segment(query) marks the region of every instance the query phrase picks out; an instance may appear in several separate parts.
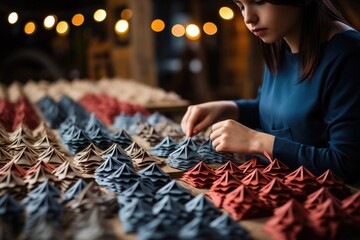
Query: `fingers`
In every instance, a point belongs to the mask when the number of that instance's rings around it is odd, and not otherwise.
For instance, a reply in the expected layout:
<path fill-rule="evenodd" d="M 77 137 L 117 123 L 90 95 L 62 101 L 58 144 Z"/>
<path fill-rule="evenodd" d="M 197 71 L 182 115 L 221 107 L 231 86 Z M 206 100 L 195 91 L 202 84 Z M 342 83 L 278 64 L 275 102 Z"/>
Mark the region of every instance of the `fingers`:
<path fill-rule="evenodd" d="M 184 132 L 187 137 L 190 137 L 197 134 L 201 131 L 207 127 L 209 120 L 209 116 L 205 116 L 205 114 L 203 110 L 197 106 L 190 106 L 184 116 L 181 122 L 181 126 Z"/>

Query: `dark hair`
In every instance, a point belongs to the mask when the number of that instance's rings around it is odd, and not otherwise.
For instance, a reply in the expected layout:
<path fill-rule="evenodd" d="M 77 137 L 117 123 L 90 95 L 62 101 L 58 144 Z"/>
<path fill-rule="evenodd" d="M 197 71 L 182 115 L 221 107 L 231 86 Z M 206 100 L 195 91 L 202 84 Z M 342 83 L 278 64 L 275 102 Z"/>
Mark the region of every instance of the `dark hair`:
<path fill-rule="evenodd" d="M 279 5 L 290 5 L 302 8 L 302 23 L 301 36 L 299 50 L 300 64 L 302 71 L 300 78 L 300 82 L 312 76 L 318 65 L 321 55 L 321 45 L 324 40 L 325 34 L 335 25 L 334 21 L 339 21 L 348 24 L 344 17 L 342 15 L 336 8 L 330 0 L 265 0 L 269 3 Z M 280 57 L 285 49 L 284 39 L 277 42 L 270 44 L 265 43 L 258 38 L 261 53 L 263 56 L 265 62 L 271 73 L 276 73 L 280 66 L 281 62 Z M 319 37 L 319 31 L 321 32 Z"/>

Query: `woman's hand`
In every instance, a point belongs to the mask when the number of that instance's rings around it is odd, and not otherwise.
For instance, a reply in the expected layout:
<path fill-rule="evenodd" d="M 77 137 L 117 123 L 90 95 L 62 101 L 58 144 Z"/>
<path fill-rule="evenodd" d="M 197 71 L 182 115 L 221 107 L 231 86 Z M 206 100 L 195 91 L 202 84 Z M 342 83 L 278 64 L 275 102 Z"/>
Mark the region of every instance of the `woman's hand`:
<path fill-rule="evenodd" d="M 212 102 L 209 102 L 201 104 L 189 106 L 181 122 L 181 126 L 186 136 L 190 137 L 197 134 L 205 129 L 215 122 L 219 120 L 228 118 L 233 119 L 237 119 L 238 115 L 238 111 L 237 106 L 234 102 L 230 101 L 216 101 Z"/>
<path fill-rule="evenodd" d="M 210 136 L 214 149 L 219 152 L 229 152 L 247 154 L 263 154 L 264 151 L 268 152 L 272 158 L 272 151 L 275 137 L 271 135 L 259 132 L 249 128 L 233 120 L 226 120 L 217 123 L 212 126 L 212 132 Z"/>

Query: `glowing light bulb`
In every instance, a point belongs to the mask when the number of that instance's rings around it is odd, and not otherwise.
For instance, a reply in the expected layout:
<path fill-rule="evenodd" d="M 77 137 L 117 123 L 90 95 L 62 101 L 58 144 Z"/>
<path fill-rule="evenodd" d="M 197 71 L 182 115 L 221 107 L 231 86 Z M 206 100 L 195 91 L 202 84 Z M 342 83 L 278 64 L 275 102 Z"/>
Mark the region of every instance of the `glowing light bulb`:
<path fill-rule="evenodd" d="M 48 16 L 44 19 L 43 24 L 46 30 L 47 28 L 48 30 L 53 28 L 55 25 L 56 21 L 57 21 L 55 16 L 54 15 L 50 15 Z"/>
<path fill-rule="evenodd" d="M 217 28 L 217 27 L 214 23 L 210 22 L 208 22 L 204 24 L 203 27 L 203 31 L 208 35 L 212 35 L 216 34 L 218 29 Z"/>
<path fill-rule="evenodd" d="M 129 25 L 128 21 L 127 21 L 123 19 L 121 20 L 119 20 L 115 25 L 115 31 L 117 34 L 121 34 L 126 33 L 129 29 Z"/>
<path fill-rule="evenodd" d="M 103 9 L 97 9 L 99 10 L 95 11 L 94 16 L 94 20 L 98 22 L 100 22 L 104 21 L 107 15 L 106 11 Z"/>
<path fill-rule="evenodd" d="M 75 26 L 80 26 L 82 25 L 84 21 L 84 17 L 83 15 L 79 13 L 80 14 L 75 14 L 72 19 L 72 24 Z"/>
<path fill-rule="evenodd" d="M 185 27 L 180 24 L 177 24 L 173 26 L 171 30 L 172 34 L 176 37 L 182 37 L 185 33 Z"/>
<path fill-rule="evenodd" d="M 219 11 L 219 15 L 225 20 L 230 20 L 234 18 L 234 14 L 233 10 L 228 7 L 221 7 Z"/>
<path fill-rule="evenodd" d="M 151 25 L 151 29 L 156 32 L 160 32 L 164 30 L 165 27 L 165 23 L 160 19 L 155 19 L 152 23 Z"/>
<path fill-rule="evenodd" d="M 15 12 L 11 12 L 8 16 L 8 22 L 11 24 L 15 24 L 18 20 L 18 14 Z"/>
<path fill-rule="evenodd" d="M 24 32 L 28 35 L 34 34 L 34 33 L 36 30 L 36 26 L 34 22 L 30 22 L 26 23 L 26 24 L 24 28 Z"/>
<path fill-rule="evenodd" d="M 58 23 L 56 27 L 56 30 L 59 35 L 64 36 L 68 34 L 70 29 L 69 30 L 69 25 L 66 21 L 62 21 Z"/>
<path fill-rule="evenodd" d="M 189 24 L 186 28 L 186 36 L 188 39 L 195 40 L 199 39 L 200 35 L 200 30 L 198 26 L 194 24 Z"/>

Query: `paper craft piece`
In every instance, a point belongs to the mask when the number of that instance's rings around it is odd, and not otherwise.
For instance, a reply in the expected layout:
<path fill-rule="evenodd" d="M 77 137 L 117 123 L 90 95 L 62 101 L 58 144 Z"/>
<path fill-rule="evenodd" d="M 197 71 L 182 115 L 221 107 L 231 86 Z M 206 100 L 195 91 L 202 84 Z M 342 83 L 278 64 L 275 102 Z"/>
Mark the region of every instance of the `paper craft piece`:
<path fill-rule="evenodd" d="M 146 201 L 142 199 L 140 199 L 134 198 L 133 200 L 122 208 L 120 209 L 119 213 L 119 217 L 123 225 L 123 230 L 124 228 L 125 233 L 129 233 L 136 232 L 143 225 L 148 223 L 154 218 L 151 205 Z"/>
<path fill-rule="evenodd" d="M 156 131 L 157 131 L 164 137 L 170 137 L 176 141 L 177 142 L 181 141 L 184 137 L 185 136 L 180 126 L 180 125 L 174 123 L 174 124 L 163 123 L 155 126 Z"/>
<path fill-rule="evenodd" d="M 170 120 L 164 115 L 156 111 L 157 112 L 152 113 L 149 117 L 147 117 L 146 121 L 152 126 L 156 126 L 158 124 L 162 122 L 170 122 Z"/>
<path fill-rule="evenodd" d="M 43 121 L 41 121 L 39 125 L 32 131 L 32 134 L 37 141 L 38 142 L 45 142 L 44 140 L 40 140 L 44 137 L 47 137 L 48 143 L 49 144 L 54 146 L 54 144 L 58 144 L 57 138 L 56 136 L 50 127 Z M 36 144 L 35 142 L 34 145 Z"/>
<path fill-rule="evenodd" d="M 115 143 L 109 148 L 103 152 L 101 153 L 101 157 L 107 161 L 112 161 L 113 164 L 118 164 L 122 165 L 123 163 L 128 164 L 128 166 L 134 169 L 134 167 L 132 161 L 132 160 L 128 154 L 123 150 L 121 146 Z"/>
<path fill-rule="evenodd" d="M 220 207 L 220 209 L 223 205 L 223 202 L 227 194 L 229 193 L 238 187 L 241 183 L 241 182 L 238 178 L 233 175 L 228 171 L 226 171 L 219 179 L 215 181 L 211 187 L 209 192 L 206 193 L 207 196 L 211 198 L 215 206 Z"/>
<path fill-rule="evenodd" d="M 59 101 L 57 103 L 61 111 L 63 111 L 68 116 L 75 116 L 78 120 L 79 125 L 81 126 L 85 126 L 88 118 L 89 118 L 89 113 L 82 107 L 68 96 L 64 95 L 63 95 Z"/>
<path fill-rule="evenodd" d="M 132 137 L 124 130 L 120 130 L 119 132 L 111 134 L 111 141 L 118 144 L 124 149 L 131 145 L 133 142 Z"/>
<path fill-rule="evenodd" d="M 340 199 L 343 199 L 350 196 L 351 194 L 350 190 L 345 184 L 343 180 L 336 175 L 329 169 L 328 170 L 318 177 L 316 179 L 321 186 L 327 187 L 330 192 L 335 196 Z"/>
<path fill-rule="evenodd" d="M 342 207 L 346 214 L 348 219 L 350 217 L 348 220 L 349 225 L 353 227 L 355 231 L 359 232 L 358 231 L 358 227 L 360 224 L 360 190 L 349 197 L 343 200 L 342 203 Z"/>
<path fill-rule="evenodd" d="M 60 124 L 65 120 L 67 115 L 62 111 L 61 110 L 55 101 L 49 96 L 45 96 L 39 100 L 36 104 L 38 106 L 42 113 L 44 117 L 48 123 L 50 127 L 55 129 L 59 128 Z"/>
<path fill-rule="evenodd" d="M 142 151 L 146 151 L 135 142 L 133 142 L 130 146 L 125 149 L 125 152 L 131 157 L 129 158 L 133 158 L 133 157 L 138 155 L 141 154 Z"/>
<path fill-rule="evenodd" d="M 60 187 L 62 191 L 63 192 L 67 191 L 68 188 L 81 178 L 83 177 L 81 173 L 78 169 L 76 169 L 74 165 L 67 161 L 66 160 L 63 164 L 56 168 L 52 173 L 53 175 L 57 177 L 57 179 L 59 182 Z"/>
<path fill-rule="evenodd" d="M 201 239 L 221 239 L 221 237 L 216 230 L 210 227 L 209 228 L 208 222 L 207 222 L 200 218 L 195 218 L 182 227 L 179 232 L 179 238 L 184 240 Z"/>
<path fill-rule="evenodd" d="M 336 200 L 332 198 L 328 198 L 325 202 L 318 206 L 315 210 L 311 212 L 310 219 L 312 220 L 313 226 L 317 235 L 318 235 L 320 239 L 343 239 L 340 234 L 344 233 L 346 216 L 344 211 Z"/>
<path fill-rule="evenodd" d="M 127 131 L 130 135 L 134 135 L 139 130 L 140 126 L 140 125 L 137 124 L 137 120 L 136 120 L 131 116 L 124 113 L 120 113 L 122 114 L 116 116 L 112 127 L 115 129 L 123 130 Z M 146 121 L 144 120 L 140 120 L 140 122 Z"/>
<path fill-rule="evenodd" d="M 56 182 L 56 177 L 51 173 L 54 171 L 55 167 L 50 164 L 46 163 L 43 161 L 38 161 L 38 163 L 27 171 L 27 174 L 24 181 L 28 186 L 27 186 L 30 191 L 42 183 L 47 181 L 48 180 L 53 181 L 51 182 Z"/>
<path fill-rule="evenodd" d="M 64 239 L 64 237 L 61 230 L 61 219 L 57 218 L 55 218 L 59 216 L 54 216 L 54 214 L 50 213 L 43 213 L 39 214 L 34 217 L 29 217 L 26 219 L 23 234 L 24 239 Z"/>
<path fill-rule="evenodd" d="M 0 222 L 0 226 L 1 225 L 8 227 L 9 233 L 7 234 L 10 234 L 14 236 L 18 235 L 20 232 L 20 227 L 23 222 L 24 214 L 24 208 L 16 201 L 9 195 L 5 194 L 6 195 L 1 195 L 0 200 L 0 221 L 4 222 Z M 5 239 L 7 238 L 2 238 L 1 237 L 5 237 L 1 234 L 1 230 L 0 232 L 0 237 L 1 239 Z"/>
<path fill-rule="evenodd" d="M 223 202 L 222 206 L 225 210 L 229 212 L 233 219 L 237 221 L 244 219 L 247 219 L 259 217 L 263 217 L 271 215 L 271 212 L 269 208 L 263 204 L 263 203 L 250 188 L 245 185 L 241 185 L 226 195 Z"/>
<path fill-rule="evenodd" d="M 289 174 L 290 173 L 290 169 L 284 164 L 277 159 L 275 159 L 270 162 L 270 163 L 266 168 L 262 170 L 262 174 L 263 173 L 268 176 L 282 178 Z"/>
<path fill-rule="evenodd" d="M 62 203 L 67 202 L 77 197 L 82 191 L 86 186 L 87 184 L 84 180 L 80 178 L 77 182 L 66 191 L 62 199 Z"/>
<path fill-rule="evenodd" d="M 74 160 L 75 166 L 82 172 L 80 173 L 90 174 L 94 174 L 95 170 L 102 164 L 103 164 L 104 160 L 97 151 L 95 151 L 91 149 L 87 150 L 85 150 L 80 152 L 75 155 Z"/>
<path fill-rule="evenodd" d="M 169 166 L 178 169 L 183 170 L 187 170 L 197 165 L 201 160 L 201 158 L 193 148 L 190 144 L 188 145 L 184 145 L 179 148 L 175 151 L 170 154 L 166 160 Z"/>
<path fill-rule="evenodd" d="M 57 167 L 66 162 L 69 157 L 64 154 L 54 147 L 52 146 L 49 147 L 41 153 L 39 154 L 38 159 L 51 164 L 56 167 Z"/>
<path fill-rule="evenodd" d="M 180 180 L 189 184 L 194 187 L 203 188 L 209 188 L 218 178 L 215 174 L 213 170 L 209 167 L 202 161 L 200 161 L 197 165 L 190 169 L 186 172 L 184 174 L 181 178 Z"/>
<path fill-rule="evenodd" d="M 210 227 L 211 227 L 216 230 L 221 237 L 221 239 L 226 239 L 233 240 L 238 239 L 251 240 L 252 238 L 247 231 L 247 230 L 242 227 L 241 226 L 238 222 L 234 221 L 228 214 L 223 214 L 217 218 L 210 223 Z"/>
<path fill-rule="evenodd" d="M 217 169 L 215 171 L 215 175 L 219 177 L 223 175 L 226 171 L 228 171 L 233 175 L 237 177 L 238 179 L 242 179 L 245 175 L 242 171 L 238 169 L 236 165 L 231 161 L 229 160 L 223 165 Z"/>
<path fill-rule="evenodd" d="M 325 202 L 326 200 L 331 198 L 335 202 L 339 205 L 341 205 L 341 202 L 332 194 L 330 192 L 327 187 L 321 187 L 320 189 L 309 195 L 307 197 L 306 201 L 304 202 L 304 206 L 310 211 L 314 210 Z"/>
<path fill-rule="evenodd" d="M 64 129 L 61 133 L 61 138 L 62 142 L 67 149 L 73 154 L 76 154 L 80 152 L 88 146 L 91 142 L 88 137 L 83 130 L 76 126 L 77 125 L 73 125 L 69 127 Z"/>
<path fill-rule="evenodd" d="M 163 218 L 156 218 L 154 219 L 148 223 L 142 226 L 138 229 L 138 240 L 148 240 L 155 239 L 162 240 L 173 239 L 177 239 L 178 237 L 178 231 L 173 231 L 175 230 L 166 226 L 162 219 Z"/>
<path fill-rule="evenodd" d="M 208 223 L 220 216 L 221 214 L 220 210 L 213 205 L 205 196 L 203 193 L 201 193 L 191 200 L 185 204 L 185 207 L 186 211 L 190 213 L 196 217 L 199 218 L 203 219 L 206 223 Z"/>
<path fill-rule="evenodd" d="M 87 210 L 95 207 L 95 205 L 99 205 L 106 204 L 103 206 L 106 206 L 109 210 L 110 208 L 109 204 L 108 206 L 103 196 L 105 194 L 101 191 L 99 186 L 95 181 L 91 181 L 86 185 L 80 193 L 73 199 L 65 203 L 65 208 L 74 213 L 74 218 L 77 214 L 86 212 Z M 73 217 L 69 218 L 73 220 Z"/>
<path fill-rule="evenodd" d="M 33 137 L 32 132 L 27 126 L 20 124 L 20 125 L 16 127 L 16 129 L 9 134 L 9 138 L 10 142 L 14 142 L 18 140 L 23 142 L 26 145 L 31 145 L 35 142 L 35 138 Z"/>
<path fill-rule="evenodd" d="M 181 185 L 175 180 L 171 180 L 170 182 L 158 190 L 155 195 L 155 200 L 158 201 L 161 199 L 162 199 L 167 195 L 171 196 L 174 200 L 180 203 L 184 204 L 193 198 L 189 190 L 185 188 Z"/>
<path fill-rule="evenodd" d="M 7 132 L 11 132 L 12 130 L 12 121 L 14 117 L 14 112 L 12 106 L 12 104 L 5 98 L 4 98 L 0 100 L 0 122 Z"/>
<path fill-rule="evenodd" d="M 3 172 L 0 176 L 0 196 L 4 196 L 4 195 L 8 194 L 12 195 L 15 199 L 19 200 L 23 199 L 26 195 L 27 191 L 25 183 L 22 178 L 9 169 L 7 172 Z"/>
<path fill-rule="evenodd" d="M 141 180 L 139 180 L 129 188 L 119 194 L 117 199 L 120 206 L 120 208 L 122 208 L 129 204 L 134 199 L 140 199 L 147 203 L 151 206 L 153 204 L 154 196 L 151 189 L 144 184 Z"/>
<path fill-rule="evenodd" d="M 1 147 L 1 139 L 0 141 L 0 167 L 1 167 L 7 164 L 12 158 L 10 154 L 5 150 L 6 147 Z M 7 146 L 7 144 L 5 145 Z"/>
<path fill-rule="evenodd" d="M 152 147 L 153 147 L 158 144 L 162 141 L 162 138 L 160 134 L 156 132 L 156 130 L 151 126 L 147 123 L 146 123 L 137 131 L 136 135 L 144 139 Z"/>
<path fill-rule="evenodd" d="M 45 136 L 40 137 L 40 139 L 33 144 L 33 149 L 37 152 L 41 153 L 45 151 L 50 148 L 50 149 L 53 148 L 57 149 L 59 152 L 62 148 L 57 141 L 48 135 L 43 135 Z"/>
<path fill-rule="evenodd" d="M 39 125 L 40 121 L 38 116 L 33 108 L 31 104 L 25 96 L 20 96 L 17 101 L 14 108 L 15 115 L 13 121 L 13 130 L 17 128 L 18 126 L 22 124 L 26 125 L 29 129 L 34 129 Z"/>
<path fill-rule="evenodd" d="M 275 177 L 266 185 L 260 189 L 258 195 L 260 200 L 262 200 L 268 207 L 273 209 L 283 205 L 284 204 L 293 196 L 293 194 L 292 190 L 283 183 L 279 178 Z"/>
<path fill-rule="evenodd" d="M 39 217 L 39 215 L 49 215 L 53 217 L 53 219 L 51 220 L 61 223 L 61 219 L 63 214 L 63 210 L 61 206 L 51 194 L 44 193 L 39 195 L 35 198 L 31 198 L 29 202 L 27 204 L 27 222 L 31 222 L 35 218 Z"/>
<path fill-rule="evenodd" d="M 85 133 L 88 137 L 92 143 L 93 143 L 97 146 L 103 149 L 109 148 L 112 144 L 111 140 L 110 139 L 110 132 L 103 123 L 98 120 L 93 113 L 91 113 L 86 125 L 85 129 Z"/>
<path fill-rule="evenodd" d="M 167 157 L 174 151 L 175 151 L 178 145 L 178 143 L 170 137 L 168 136 L 166 136 L 160 143 L 151 148 L 151 153 L 156 156 L 161 157 Z"/>
<path fill-rule="evenodd" d="M 261 170 L 265 168 L 265 166 L 257 157 L 253 157 L 253 158 L 247 161 L 239 166 L 237 167 L 245 174 L 246 174 L 250 173 L 256 169 L 257 169 Z"/>
<path fill-rule="evenodd" d="M 285 176 L 284 181 L 284 183 L 294 190 L 293 191 L 300 193 L 298 194 L 303 194 L 308 195 L 314 192 L 319 188 L 319 184 L 316 180 L 315 176 L 308 170 L 303 166 L 300 166 L 300 167 L 291 173 Z"/>
<path fill-rule="evenodd" d="M 154 193 L 171 181 L 170 176 L 161 169 L 158 164 L 153 163 L 138 172 L 140 176 L 145 185 L 149 187 L 152 192 Z"/>
<path fill-rule="evenodd" d="M 213 164 L 218 163 L 223 164 L 229 161 L 235 161 L 234 155 L 230 153 L 224 153 L 216 152 L 212 145 L 212 143 L 210 139 L 209 139 L 199 146 L 197 152 L 201 157 L 205 163 L 209 164 Z"/>
<path fill-rule="evenodd" d="M 10 162 L 5 165 L 5 166 L 0 169 L 0 175 L 4 175 L 8 173 L 8 171 L 9 171 L 13 172 L 16 176 L 23 177 L 26 175 L 26 170 L 19 165 L 14 162 L 15 161 L 10 161 Z"/>
<path fill-rule="evenodd" d="M 142 151 L 142 152 L 135 156 L 133 156 L 132 161 L 134 165 L 137 169 L 141 169 L 154 163 L 159 165 L 165 162 L 161 159 L 157 157 L 152 155 L 148 152 L 146 151 Z"/>
<path fill-rule="evenodd" d="M 255 169 L 243 178 L 241 181 L 244 185 L 246 185 L 254 191 L 257 192 L 271 181 L 269 177 L 268 177 L 264 174 L 259 169 Z"/>
<path fill-rule="evenodd" d="M 101 186 L 112 192 L 120 193 L 125 190 L 129 188 L 134 184 L 135 184 L 140 177 L 135 171 L 126 164 L 122 164 L 122 166 L 114 171 L 113 173 L 109 175 L 105 178 L 96 178 L 96 182 Z"/>
<path fill-rule="evenodd" d="M 187 138 L 185 139 L 179 143 L 178 148 L 180 148 L 184 146 L 186 146 L 190 147 L 193 151 L 197 152 L 200 146 L 193 138 Z"/>
<path fill-rule="evenodd" d="M 80 216 L 80 217 L 71 228 L 71 239 L 77 240 L 90 239 L 88 240 L 94 239 L 92 240 L 99 239 L 119 239 L 112 230 L 110 226 L 108 225 L 104 215 L 101 210 L 99 206 L 95 206 L 90 209 L 84 214 Z"/>
<path fill-rule="evenodd" d="M 165 226 L 167 226 L 172 229 L 177 230 L 179 229 L 190 220 L 191 215 L 185 211 L 185 209 L 183 205 L 171 196 L 170 195 L 166 195 L 159 201 L 153 206 L 152 211 L 153 215 L 157 217 L 157 218 L 161 218 Z"/>
<path fill-rule="evenodd" d="M 305 239 L 314 237 L 313 232 L 308 224 L 309 224 L 308 214 L 306 210 L 300 203 L 293 199 L 290 199 L 287 203 L 280 207 L 275 209 L 274 214 L 272 218 L 268 220 L 263 228 L 264 231 L 275 239 Z"/>
<path fill-rule="evenodd" d="M 24 198 L 22 202 L 24 205 L 28 205 L 34 202 L 34 201 L 38 201 L 39 196 L 46 195 L 50 196 L 50 197 L 55 199 L 59 199 L 61 194 L 58 188 L 56 187 L 47 180 L 46 181 L 40 184 L 35 188 L 31 191 L 30 191 L 25 199 Z"/>

